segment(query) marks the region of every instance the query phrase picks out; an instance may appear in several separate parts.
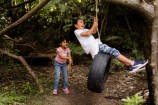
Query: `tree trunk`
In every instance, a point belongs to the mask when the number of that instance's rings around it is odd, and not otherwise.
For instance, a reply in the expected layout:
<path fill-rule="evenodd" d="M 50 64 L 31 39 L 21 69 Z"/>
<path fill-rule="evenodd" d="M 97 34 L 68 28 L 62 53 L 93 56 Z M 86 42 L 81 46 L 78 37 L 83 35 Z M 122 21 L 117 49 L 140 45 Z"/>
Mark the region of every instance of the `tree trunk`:
<path fill-rule="evenodd" d="M 151 29 L 152 27 L 152 35 L 150 33 L 149 36 L 152 36 L 151 39 L 151 47 L 150 45 L 151 51 L 151 56 L 146 58 L 151 58 L 151 64 L 147 66 L 147 75 L 151 77 L 148 77 L 149 81 L 148 79 L 149 91 L 150 105 L 154 105 L 152 104 L 158 105 L 158 64 L 157 66 L 158 62 L 158 0 L 101 0 L 104 1 L 109 2 L 115 4 L 117 4 L 129 7 L 129 8 L 134 9 L 144 16 L 148 21 L 149 22 L 153 23 Z M 149 27 L 151 26 L 146 26 Z"/>
<path fill-rule="evenodd" d="M 1 49 L 0 48 L 0 53 L 4 54 L 15 59 L 19 60 L 24 66 L 29 73 L 33 78 L 35 81 L 35 82 L 39 89 L 39 92 L 42 93 L 44 92 L 43 88 L 38 79 L 38 78 L 34 72 L 31 68 L 27 63 L 23 57 L 14 55 L 15 54 L 12 54 Z"/>
<path fill-rule="evenodd" d="M 156 0 L 154 4 L 155 4 L 155 10 L 154 8 L 155 12 L 154 17 L 152 30 L 151 43 L 151 65 L 153 73 L 153 78 L 154 92 L 154 101 L 155 105 L 158 105 L 158 64 L 157 66 L 158 62 L 158 0 Z"/>
<path fill-rule="evenodd" d="M 22 17 L 18 20 L 13 23 L 4 29 L 0 31 L 0 38 L 2 36 L 7 32 L 13 28 L 17 26 L 25 21 L 31 17 L 44 7 L 50 0 L 39 0 L 39 2 L 32 10 L 27 13 Z"/>

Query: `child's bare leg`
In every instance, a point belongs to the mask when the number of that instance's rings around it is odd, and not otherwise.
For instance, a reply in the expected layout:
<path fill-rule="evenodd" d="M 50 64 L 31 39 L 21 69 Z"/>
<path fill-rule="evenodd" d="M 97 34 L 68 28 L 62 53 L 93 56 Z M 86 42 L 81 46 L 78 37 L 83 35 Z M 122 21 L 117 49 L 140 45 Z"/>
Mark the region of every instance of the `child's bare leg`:
<path fill-rule="evenodd" d="M 131 60 L 121 54 L 117 57 L 118 60 L 124 64 L 129 65 L 133 65 L 134 63 L 135 62 Z"/>

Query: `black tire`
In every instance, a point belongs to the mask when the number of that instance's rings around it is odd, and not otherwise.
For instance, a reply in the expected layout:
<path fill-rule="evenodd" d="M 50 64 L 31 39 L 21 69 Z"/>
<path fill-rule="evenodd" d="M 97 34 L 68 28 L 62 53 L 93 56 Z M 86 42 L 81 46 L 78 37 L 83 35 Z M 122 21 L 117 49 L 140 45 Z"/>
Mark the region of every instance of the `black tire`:
<path fill-rule="evenodd" d="M 110 66 L 111 59 L 109 54 L 103 53 L 98 53 L 94 58 L 92 62 L 92 63 L 88 76 L 87 86 L 89 90 L 94 92 L 101 93 L 103 91 L 104 87 L 104 82 L 105 84 L 108 77 L 108 74 Z"/>

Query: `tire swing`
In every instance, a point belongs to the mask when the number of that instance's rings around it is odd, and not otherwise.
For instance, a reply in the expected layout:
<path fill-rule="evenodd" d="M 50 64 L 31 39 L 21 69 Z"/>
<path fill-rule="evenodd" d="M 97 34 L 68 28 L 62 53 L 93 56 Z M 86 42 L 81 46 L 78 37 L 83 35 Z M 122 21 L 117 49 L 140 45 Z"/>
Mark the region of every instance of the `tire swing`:
<path fill-rule="evenodd" d="M 92 62 L 88 76 L 87 86 L 89 90 L 93 92 L 100 93 L 102 92 L 104 88 L 104 84 L 105 84 L 108 77 L 109 67 L 110 69 L 111 58 L 110 54 L 104 53 L 99 53 L 96 55 L 95 56 Z M 96 0 L 96 17 L 97 15 L 97 8 L 98 0 Z M 97 28 L 98 36 L 99 41 L 100 39 L 100 35 L 98 30 Z"/>
<path fill-rule="evenodd" d="M 97 53 L 99 54 L 95 55 L 94 60 L 93 58 L 92 64 L 90 68 L 89 74 L 88 75 L 88 79 L 87 86 L 89 90 L 94 92 L 101 93 L 103 91 L 104 87 L 104 82 L 105 84 L 108 77 L 109 67 L 110 69 L 111 58 L 109 54 L 103 53 Z"/>

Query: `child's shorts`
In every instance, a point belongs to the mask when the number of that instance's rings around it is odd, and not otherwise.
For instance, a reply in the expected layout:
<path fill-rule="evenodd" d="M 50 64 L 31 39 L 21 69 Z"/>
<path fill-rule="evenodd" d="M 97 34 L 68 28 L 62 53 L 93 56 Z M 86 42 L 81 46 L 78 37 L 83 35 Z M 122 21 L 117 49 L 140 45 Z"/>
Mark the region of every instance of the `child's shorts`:
<path fill-rule="evenodd" d="M 104 44 L 99 44 L 99 52 L 104 53 L 108 53 L 112 55 L 117 58 L 120 54 L 120 53 L 117 49 L 109 47 L 108 45 Z"/>

